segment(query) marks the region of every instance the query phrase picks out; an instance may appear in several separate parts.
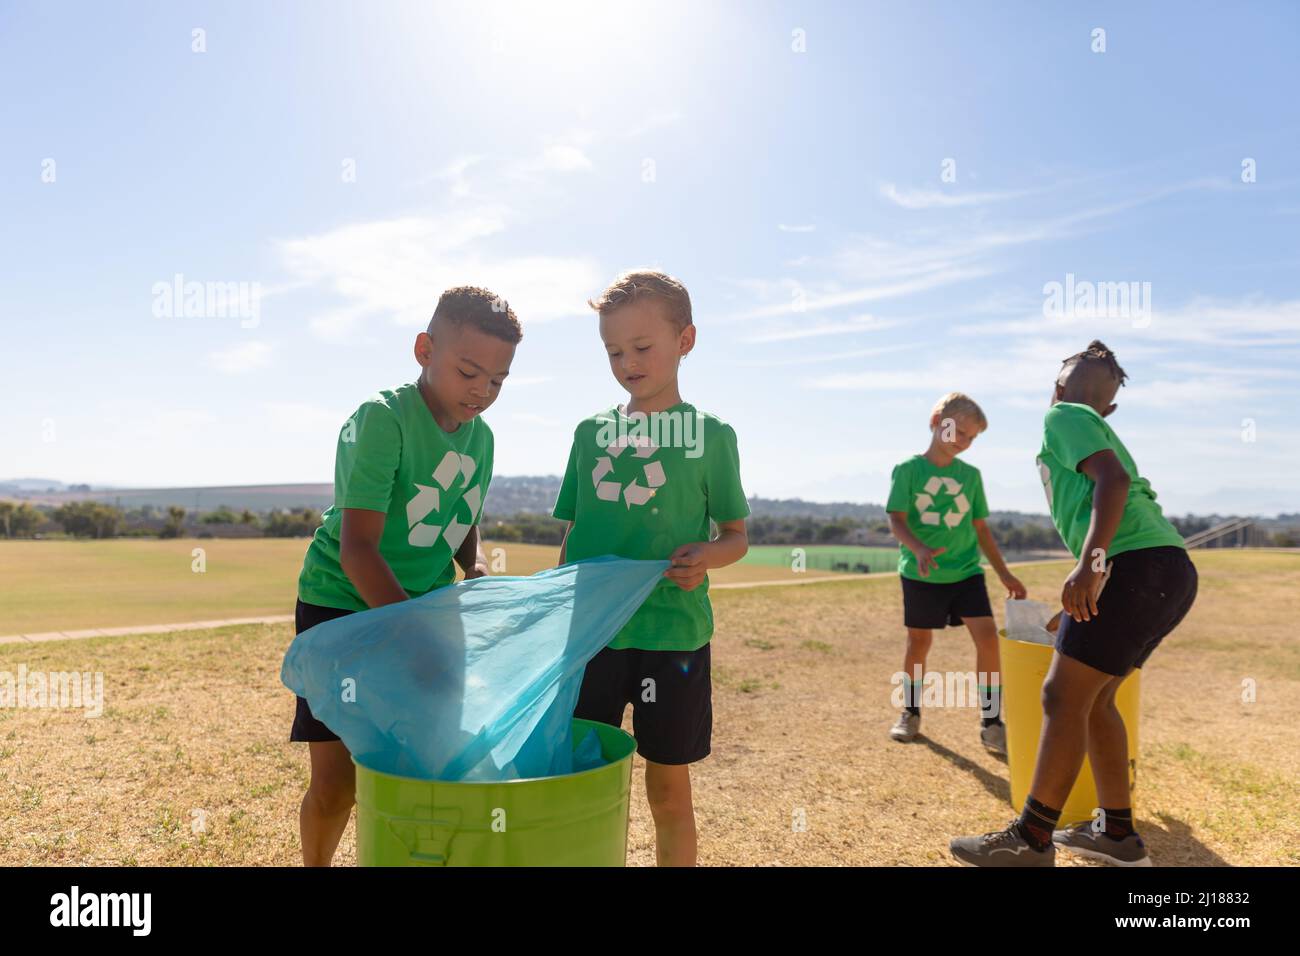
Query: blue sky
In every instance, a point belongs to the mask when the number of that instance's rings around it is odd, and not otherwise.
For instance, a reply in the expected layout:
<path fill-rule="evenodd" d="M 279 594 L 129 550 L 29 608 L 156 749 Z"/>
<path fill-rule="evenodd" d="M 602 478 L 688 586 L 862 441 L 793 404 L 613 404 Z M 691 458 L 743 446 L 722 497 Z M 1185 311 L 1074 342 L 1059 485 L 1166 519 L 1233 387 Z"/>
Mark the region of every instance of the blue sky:
<path fill-rule="evenodd" d="M 1300 71 L 1294 53 L 1300 14 L 1293 4 L 709 4 L 402 4 L 0 4 L 0 207 L 5 349 L 0 475 L 136 486 L 329 481 L 337 426 L 368 393 L 414 378 L 411 344 L 445 286 L 482 283 L 507 295 L 526 328 L 508 384 L 486 417 L 497 435 L 497 474 L 560 474 L 576 420 L 621 399 L 585 300 L 622 268 L 653 264 L 683 279 L 693 295 L 699 345 L 681 369 L 682 396 L 736 426 L 748 494 L 884 502 L 891 465 L 925 447 L 927 410 L 944 391 L 968 390 L 992 421 L 966 457 L 983 471 L 992 508 L 1046 510 L 1034 464 L 1048 392 L 1061 359 L 1100 336 L 1132 375 L 1112 422 L 1171 511 L 1253 513 L 1300 510 L 1288 487 L 1300 461 L 1294 436 L 1300 332 Z M 259 284 L 257 316 L 157 316 L 155 285 L 184 281 Z M 1138 282 L 1129 310 L 1046 315 L 1044 286 Z"/>

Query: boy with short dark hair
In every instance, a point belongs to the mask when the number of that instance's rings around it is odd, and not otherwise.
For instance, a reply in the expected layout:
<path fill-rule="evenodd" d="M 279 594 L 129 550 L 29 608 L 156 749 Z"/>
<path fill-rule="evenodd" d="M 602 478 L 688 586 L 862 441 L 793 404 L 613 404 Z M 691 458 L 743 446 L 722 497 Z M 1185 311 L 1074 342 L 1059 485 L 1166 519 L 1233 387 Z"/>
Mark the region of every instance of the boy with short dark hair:
<path fill-rule="evenodd" d="M 735 432 L 729 425 L 681 400 L 677 368 L 696 341 L 689 296 L 680 282 L 660 272 L 644 270 L 621 274 L 591 306 L 599 313 L 599 329 L 614 376 L 631 398 L 579 423 L 553 516 L 568 522 L 559 562 L 611 554 L 634 559 L 671 559 L 663 580 L 613 640 L 587 666 L 574 716 L 620 727 L 626 706 L 631 702 L 638 752 L 646 761 L 646 793 L 654 820 L 658 865 L 694 865 L 698 849 L 688 766 L 710 754 L 712 724 L 710 642 L 714 626 L 706 572 L 740 561 L 748 547 L 745 519 L 750 510 L 741 485 Z M 710 520 L 718 526 L 718 536 L 710 540 Z"/>
<path fill-rule="evenodd" d="M 1125 866 L 1150 866 L 1150 856 L 1133 826 L 1126 728 L 1114 700 L 1117 690 L 1133 669 L 1142 667 L 1156 647 L 1182 620 L 1193 604 L 1199 581 L 1181 535 L 1163 515 L 1152 488 L 1106 420 L 1117 408 L 1112 399 L 1128 377 L 1104 343 L 1094 340 L 1087 349 L 1064 360 L 1046 417 L 1038 464 L 1054 523 L 1078 563 L 1064 582 L 1055 651 L 1043 688 L 1044 719 L 1033 780 L 1022 814 L 1004 830 L 952 839 L 949 850 L 961 863 L 979 866 L 1054 866 L 1056 845 L 1082 855 Z M 1090 761 L 1099 803 L 1097 818 L 1062 829 L 1054 829 L 1086 755 Z"/>
<path fill-rule="evenodd" d="M 418 333 L 413 350 L 421 371 L 416 381 L 372 396 L 345 422 L 337 443 L 333 505 L 327 509 L 307 551 L 299 580 L 295 618 L 296 634 L 330 619 L 420 596 L 455 581 L 454 557 L 469 579 L 488 574 L 477 526 L 492 474 L 493 435 L 480 416 L 497 398 L 523 333 L 514 312 L 498 295 L 478 287 L 457 287 L 443 293 L 426 331 Z M 306 700 L 299 696 L 290 740 L 309 742 L 312 778 L 299 810 L 304 865 L 328 865 L 347 824 L 355 798 L 355 775 L 350 753 L 337 735 L 313 716 Z"/>

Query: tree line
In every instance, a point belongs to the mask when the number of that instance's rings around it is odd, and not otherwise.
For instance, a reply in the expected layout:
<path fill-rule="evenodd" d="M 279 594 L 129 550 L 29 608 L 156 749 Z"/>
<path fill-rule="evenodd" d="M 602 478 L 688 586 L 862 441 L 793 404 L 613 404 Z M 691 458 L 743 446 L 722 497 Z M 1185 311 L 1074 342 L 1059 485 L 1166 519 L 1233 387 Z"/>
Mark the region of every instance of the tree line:
<path fill-rule="evenodd" d="M 31 538 L 59 531 L 73 538 L 154 537 L 301 537 L 313 535 L 321 520 L 321 511 L 308 507 L 255 512 L 247 508 L 237 511 L 223 504 L 208 512 L 191 511 L 175 505 L 167 507 L 149 505 L 129 509 L 94 501 L 69 502 L 56 508 L 22 502 L 0 501 L 0 538 Z M 809 515 L 762 514 L 751 516 L 747 521 L 750 544 L 893 546 L 894 542 L 885 520 L 844 517 L 822 518 Z M 559 546 L 566 526 L 546 513 L 527 512 L 500 518 L 486 515 L 482 521 L 485 537 L 497 541 Z M 1016 520 L 990 517 L 989 523 L 1002 549 L 1011 552 L 1059 550 L 1063 547 L 1058 533 L 1047 517 L 1019 516 Z M 1213 526 L 1220 518 L 1190 516 L 1169 518 L 1183 536 L 1188 536 Z M 1300 530 L 1292 528 L 1271 533 L 1270 544 L 1284 547 L 1300 547 Z"/>

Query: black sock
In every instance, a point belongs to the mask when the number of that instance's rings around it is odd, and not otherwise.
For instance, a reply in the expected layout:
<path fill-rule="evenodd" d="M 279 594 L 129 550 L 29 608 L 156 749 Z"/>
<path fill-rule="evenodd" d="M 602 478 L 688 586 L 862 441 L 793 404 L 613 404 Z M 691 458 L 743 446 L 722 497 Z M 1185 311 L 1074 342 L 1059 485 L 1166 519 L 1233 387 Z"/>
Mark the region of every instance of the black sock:
<path fill-rule="evenodd" d="M 1102 808 L 1103 818 L 1105 822 L 1104 834 L 1112 839 L 1121 840 L 1130 835 L 1135 834 L 1132 817 L 1132 808 L 1128 807 L 1115 809 Z"/>
<path fill-rule="evenodd" d="M 1052 843 L 1052 833 L 1061 815 L 1062 810 L 1050 808 L 1029 796 L 1026 800 L 1022 813 L 1016 824 L 1020 833 L 1033 848 L 1040 851 L 1047 849 Z"/>
<path fill-rule="evenodd" d="M 921 696 L 923 681 L 914 681 L 909 677 L 905 677 L 903 682 L 904 696 L 904 708 L 915 716 L 920 716 L 920 708 Z"/>
<path fill-rule="evenodd" d="M 1002 722 L 1000 715 L 1000 685 L 985 686 L 981 685 L 978 689 L 981 709 L 981 726 L 986 727 Z"/>

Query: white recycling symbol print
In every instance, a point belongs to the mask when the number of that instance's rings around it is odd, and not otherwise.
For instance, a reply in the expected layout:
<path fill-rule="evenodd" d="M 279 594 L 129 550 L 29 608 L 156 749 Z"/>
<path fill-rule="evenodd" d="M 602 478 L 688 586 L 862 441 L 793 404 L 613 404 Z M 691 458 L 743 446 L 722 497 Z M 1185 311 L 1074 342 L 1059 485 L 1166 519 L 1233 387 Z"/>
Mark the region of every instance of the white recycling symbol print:
<path fill-rule="evenodd" d="M 450 490 L 457 481 L 462 485 L 467 485 L 476 470 L 476 464 L 472 457 L 449 450 L 432 474 L 436 486 L 416 483 L 417 493 L 406 504 L 406 515 L 409 529 L 408 542 L 415 547 L 433 547 L 441 537 L 446 540 L 453 553 L 458 550 L 478 514 L 482 499 L 481 487 L 477 485 L 465 491 L 461 499 L 469 508 L 470 521 L 466 523 L 458 521 L 453 514 L 443 527 L 422 523 L 424 518 L 440 510 L 441 492 Z"/>
<path fill-rule="evenodd" d="M 1052 503 L 1053 496 L 1051 480 L 1051 473 L 1049 468 L 1042 458 L 1038 457 L 1036 461 L 1041 481 L 1042 481 L 1048 504 L 1050 510 Z"/>
<path fill-rule="evenodd" d="M 962 490 L 962 485 L 951 477 L 932 476 L 927 482 L 922 493 L 916 495 L 916 507 L 922 524 L 935 525 L 945 524 L 949 529 L 954 528 L 963 520 L 971 508 Z M 951 499 L 953 507 L 941 514 L 938 510 L 931 510 L 935 503 L 935 497 L 942 488 Z"/>
<path fill-rule="evenodd" d="M 617 502 L 622 497 L 628 509 L 635 505 L 643 505 L 655 495 L 657 489 L 666 483 L 666 476 L 662 464 L 657 461 L 647 461 L 641 471 L 646 483 L 642 486 L 636 478 L 625 486 L 616 481 L 608 480 L 614 469 L 614 459 L 622 455 L 629 447 L 633 448 L 633 459 L 650 459 L 659 447 L 643 436 L 633 437 L 621 436 L 617 441 L 604 449 L 608 454 L 598 458 L 592 473 L 592 478 L 598 499 Z"/>

